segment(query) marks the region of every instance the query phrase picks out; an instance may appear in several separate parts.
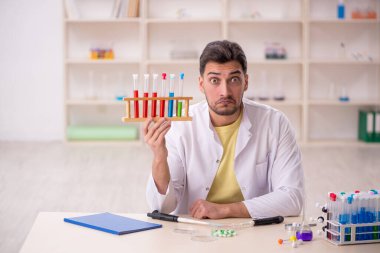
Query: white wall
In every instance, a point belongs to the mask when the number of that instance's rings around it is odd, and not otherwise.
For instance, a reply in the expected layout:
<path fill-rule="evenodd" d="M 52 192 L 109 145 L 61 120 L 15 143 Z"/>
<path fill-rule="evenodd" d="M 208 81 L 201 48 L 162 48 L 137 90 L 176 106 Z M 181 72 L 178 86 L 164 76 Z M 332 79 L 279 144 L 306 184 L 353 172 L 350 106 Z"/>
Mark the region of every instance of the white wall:
<path fill-rule="evenodd" d="M 63 74 L 62 9 L 60 0 L 0 0 L 0 140 L 63 140 L 63 91 L 62 78 Z"/>

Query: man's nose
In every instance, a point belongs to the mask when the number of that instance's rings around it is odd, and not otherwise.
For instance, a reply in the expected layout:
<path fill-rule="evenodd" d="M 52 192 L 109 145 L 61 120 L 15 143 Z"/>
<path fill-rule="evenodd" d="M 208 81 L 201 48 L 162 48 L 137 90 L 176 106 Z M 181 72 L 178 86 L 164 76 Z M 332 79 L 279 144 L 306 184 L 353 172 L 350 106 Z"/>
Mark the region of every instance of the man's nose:
<path fill-rule="evenodd" d="M 224 96 L 228 96 L 230 93 L 228 84 L 226 80 L 224 80 L 221 82 L 220 89 L 220 95 Z"/>

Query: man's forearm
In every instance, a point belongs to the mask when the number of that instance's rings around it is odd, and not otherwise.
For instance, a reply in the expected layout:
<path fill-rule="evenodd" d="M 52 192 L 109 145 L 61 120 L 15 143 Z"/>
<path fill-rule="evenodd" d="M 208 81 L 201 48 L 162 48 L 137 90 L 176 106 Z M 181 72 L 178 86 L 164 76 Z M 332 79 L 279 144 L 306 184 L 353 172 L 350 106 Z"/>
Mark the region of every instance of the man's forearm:
<path fill-rule="evenodd" d="M 170 178 L 170 174 L 168 164 L 166 159 L 155 158 L 153 161 L 152 170 L 152 175 L 157 188 L 160 194 L 165 194 L 167 190 Z"/>

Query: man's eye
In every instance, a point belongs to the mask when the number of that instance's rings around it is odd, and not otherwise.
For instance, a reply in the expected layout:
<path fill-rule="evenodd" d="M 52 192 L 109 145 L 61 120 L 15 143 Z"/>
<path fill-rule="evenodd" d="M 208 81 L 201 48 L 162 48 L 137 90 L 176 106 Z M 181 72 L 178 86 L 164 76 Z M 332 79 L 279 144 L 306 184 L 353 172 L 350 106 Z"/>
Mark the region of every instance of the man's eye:
<path fill-rule="evenodd" d="M 240 83 L 240 78 L 236 77 L 233 77 L 231 80 L 232 83 Z"/>
<path fill-rule="evenodd" d="M 218 83 L 218 79 L 215 78 L 211 78 L 210 81 L 211 84 L 217 84 Z"/>

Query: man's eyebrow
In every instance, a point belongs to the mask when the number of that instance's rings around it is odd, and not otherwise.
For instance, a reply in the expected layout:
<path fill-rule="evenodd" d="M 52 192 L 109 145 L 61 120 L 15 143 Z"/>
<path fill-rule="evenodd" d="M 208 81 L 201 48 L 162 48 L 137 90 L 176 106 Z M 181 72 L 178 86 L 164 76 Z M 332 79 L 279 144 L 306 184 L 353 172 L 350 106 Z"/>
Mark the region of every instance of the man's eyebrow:
<path fill-rule="evenodd" d="M 240 74 L 243 72 L 241 70 L 238 70 L 234 71 L 228 74 L 231 75 L 236 74 Z"/>
<path fill-rule="evenodd" d="M 243 72 L 240 70 L 236 70 L 231 72 L 230 71 L 229 75 L 237 74 L 241 74 Z M 217 72 L 211 72 L 207 73 L 207 75 L 221 75 L 221 73 Z"/>
<path fill-rule="evenodd" d="M 207 75 L 221 75 L 221 73 L 215 72 L 211 72 L 207 73 Z"/>

